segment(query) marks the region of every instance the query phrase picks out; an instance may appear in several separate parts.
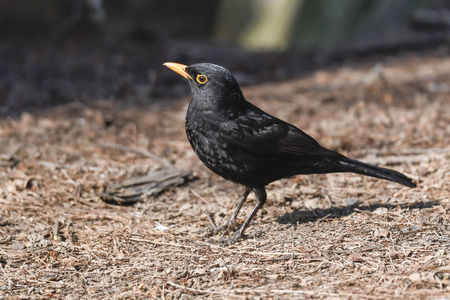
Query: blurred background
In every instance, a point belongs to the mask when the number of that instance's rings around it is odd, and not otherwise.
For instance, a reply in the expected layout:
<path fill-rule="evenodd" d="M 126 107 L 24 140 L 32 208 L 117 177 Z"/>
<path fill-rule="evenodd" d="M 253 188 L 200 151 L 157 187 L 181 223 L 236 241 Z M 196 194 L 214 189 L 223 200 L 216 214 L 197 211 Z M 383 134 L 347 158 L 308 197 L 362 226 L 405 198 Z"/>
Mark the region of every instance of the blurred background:
<path fill-rule="evenodd" d="M 87 101 L 91 99 L 111 99 L 136 103 L 150 103 L 166 97 L 174 97 L 188 93 L 188 87 L 175 74 L 163 69 L 162 62 L 169 61 L 183 63 L 210 62 L 222 65 L 233 71 L 240 83 L 244 85 L 270 81 L 277 81 L 304 75 L 320 67 L 345 63 L 351 60 L 380 55 L 384 56 L 407 52 L 421 53 L 432 51 L 447 55 L 450 32 L 450 1 L 442 0 L 276 0 L 251 0 L 247 1 L 231 0 L 166 1 L 148 0 L 63 0 L 29 1 L 0 0 L 0 114 L 13 115 L 21 111 L 74 101 Z"/>

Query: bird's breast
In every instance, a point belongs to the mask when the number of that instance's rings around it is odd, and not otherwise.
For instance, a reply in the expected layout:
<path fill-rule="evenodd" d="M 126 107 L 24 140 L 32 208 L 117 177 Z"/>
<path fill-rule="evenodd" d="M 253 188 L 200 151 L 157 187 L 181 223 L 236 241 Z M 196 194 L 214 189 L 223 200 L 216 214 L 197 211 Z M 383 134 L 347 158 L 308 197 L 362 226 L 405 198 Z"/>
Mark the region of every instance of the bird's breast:
<path fill-rule="evenodd" d="M 236 149 L 226 141 L 221 139 L 219 132 L 219 128 L 221 123 L 219 119 L 211 119 L 211 115 L 207 117 L 195 114 L 187 115 L 186 122 L 186 133 L 189 141 L 194 151 L 203 163 L 214 172 L 228 180 L 237 181 L 235 178 L 239 177 L 239 175 L 248 171 L 246 166 L 242 164 L 240 160 L 243 156 L 238 154 Z"/>

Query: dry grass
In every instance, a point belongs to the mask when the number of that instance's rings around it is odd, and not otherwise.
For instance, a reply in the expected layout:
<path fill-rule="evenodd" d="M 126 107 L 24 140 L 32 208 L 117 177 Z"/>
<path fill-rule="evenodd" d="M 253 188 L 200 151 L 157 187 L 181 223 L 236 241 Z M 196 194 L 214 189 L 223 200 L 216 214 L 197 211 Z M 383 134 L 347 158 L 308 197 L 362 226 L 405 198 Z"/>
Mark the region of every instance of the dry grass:
<path fill-rule="evenodd" d="M 266 110 L 297 125 L 315 137 L 324 145 L 364 161 L 382 164 L 408 174 L 418 182 L 418 189 L 409 189 L 393 183 L 349 174 L 301 176 L 276 182 L 268 187 L 268 201 L 247 232 L 262 231 L 266 234 L 225 248 L 202 242 L 202 232 L 208 225 L 206 210 L 214 214 L 217 224 L 227 221 L 242 190 L 207 171 L 192 152 L 184 135 L 183 122 L 188 99 L 176 102 L 156 102 L 146 107 L 123 107 L 112 102 L 74 103 L 31 115 L 25 113 L 17 120 L 2 120 L 0 130 L 1 154 L 12 154 L 21 161 L 16 167 L 0 168 L 0 298 L 28 299 L 55 298 L 160 298 L 164 299 L 225 298 L 432 299 L 450 295 L 450 172 L 450 59 L 405 57 L 373 69 L 368 65 L 350 66 L 333 71 L 320 71 L 305 79 L 251 87 L 243 90 L 249 100 Z M 181 169 L 192 169 L 199 179 L 129 207 L 110 206 L 102 202 L 97 195 L 107 184 L 160 169 L 162 163 L 130 152 L 101 147 L 101 143 L 121 144 L 149 151 L 167 159 Z M 242 219 L 250 210 L 255 198 L 243 208 Z"/>

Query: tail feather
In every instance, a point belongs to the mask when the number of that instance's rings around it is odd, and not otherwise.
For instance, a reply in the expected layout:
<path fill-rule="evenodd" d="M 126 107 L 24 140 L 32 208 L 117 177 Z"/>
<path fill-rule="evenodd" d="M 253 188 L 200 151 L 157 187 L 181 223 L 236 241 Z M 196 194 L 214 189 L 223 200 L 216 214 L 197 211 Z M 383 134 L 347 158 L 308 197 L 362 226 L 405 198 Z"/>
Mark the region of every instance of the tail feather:
<path fill-rule="evenodd" d="M 412 179 L 399 172 L 369 164 L 357 160 L 346 158 L 342 158 L 344 159 L 339 159 L 339 172 L 351 172 L 363 175 L 379 178 L 396 182 L 401 184 L 413 188 L 417 185 L 412 181 Z"/>

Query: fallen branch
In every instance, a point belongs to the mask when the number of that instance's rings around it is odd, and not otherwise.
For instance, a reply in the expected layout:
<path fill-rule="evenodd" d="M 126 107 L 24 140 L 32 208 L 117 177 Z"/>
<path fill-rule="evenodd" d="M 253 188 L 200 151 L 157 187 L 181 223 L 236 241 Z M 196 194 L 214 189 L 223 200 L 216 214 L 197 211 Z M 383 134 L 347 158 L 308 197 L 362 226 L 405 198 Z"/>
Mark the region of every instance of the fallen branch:
<path fill-rule="evenodd" d="M 109 204 L 124 205 L 131 205 L 146 197 L 158 194 L 170 187 L 181 185 L 186 182 L 191 173 L 190 171 L 174 169 L 173 168 L 163 170 L 151 173 L 145 176 L 130 179 L 118 184 L 115 184 L 107 187 L 105 191 L 99 194 L 102 200 Z"/>
<path fill-rule="evenodd" d="M 0 167 L 11 167 L 11 168 L 16 166 L 20 161 L 12 155 L 0 154 Z"/>

